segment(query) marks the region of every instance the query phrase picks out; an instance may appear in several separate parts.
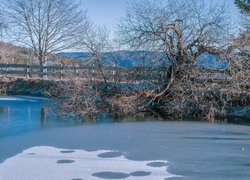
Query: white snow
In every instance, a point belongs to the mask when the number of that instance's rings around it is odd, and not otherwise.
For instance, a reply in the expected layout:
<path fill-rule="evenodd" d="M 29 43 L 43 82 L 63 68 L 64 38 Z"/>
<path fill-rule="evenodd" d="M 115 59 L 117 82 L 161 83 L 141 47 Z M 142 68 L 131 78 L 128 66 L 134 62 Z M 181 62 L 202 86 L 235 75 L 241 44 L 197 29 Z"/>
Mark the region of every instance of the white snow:
<path fill-rule="evenodd" d="M 17 155 L 8 159 L 0 165 L 0 179 L 9 180 L 59 180 L 88 179 L 86 180 L 106 179 L 94 176 L 92 174 L 104 172 L 124 173 L 128 177 L 119 179 L 138 180 L 164 180 L 165 178 L 178 177 L 167 172 L 167 166 L 159 167 L 150 167 L 147 163 L 157 162 L 168 163 L 165 161 L 135 161 L 127 159 L 124 156 L 103 158 L 97 156 L 103 153 L 111 153 L 115 151 L 105 151 L 103 150 L 90 152 L 82 150 L 70 150 L 60 149 L 53 147 L 42 146 L 40 147 L 35 147 L 28 149 Z M 137 172 L 150 172 L 150 175 L 136 176 L 130 173 Z M 69 162 L 71 163 L 64 163 Z"/>

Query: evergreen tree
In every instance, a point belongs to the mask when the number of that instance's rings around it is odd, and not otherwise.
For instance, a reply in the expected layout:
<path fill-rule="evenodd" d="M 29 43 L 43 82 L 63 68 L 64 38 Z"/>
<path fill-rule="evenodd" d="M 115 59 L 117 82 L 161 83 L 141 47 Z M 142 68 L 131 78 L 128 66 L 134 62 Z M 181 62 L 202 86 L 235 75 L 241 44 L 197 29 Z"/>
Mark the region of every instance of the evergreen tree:
<path fill-rule="evenodd" d="M 243 26 L 247 32 L 250 32 L 250 0 L 235 0 L 235 3 L 237 7 L 241 10 L 241 13 L 246 17 L 243 17 L 242 24 L 243 22 Z"/>
<path fill-rule="evenodd" d="M 235 3 L 237 7 L 241 9 L 241 12 L 245 14 L 250 16 L 250 0 L 235 0 Z"/>

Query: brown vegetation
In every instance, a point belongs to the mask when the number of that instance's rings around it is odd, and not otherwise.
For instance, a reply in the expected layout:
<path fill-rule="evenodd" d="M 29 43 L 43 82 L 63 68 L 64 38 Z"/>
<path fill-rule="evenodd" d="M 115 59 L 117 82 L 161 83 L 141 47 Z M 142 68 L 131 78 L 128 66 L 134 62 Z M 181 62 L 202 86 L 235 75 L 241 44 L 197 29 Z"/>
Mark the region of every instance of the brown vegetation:
<path fill-rule="evenodd" d="M 249 30 L 244 31 L 237 39 L 232 39 L 228 30 L 230 26 L 230 19 L 227 15 L 224 7 L 213 3 L 209 4 L 199 0 L 187 1 L 179 1 L 169 0 L 165 2 L 147 0 L 146 3 L 137 2 L 128 7 L 126 15 L 120 22 L 118 29 L 120 43 L 132 49 L 163 55 L 160 59 L 164 61 L 163 76 L 158 78 L 154 76 L 161 73 L 154 68 L 158 68 L 155 58 L 150 60 L 156 63 L 145 69 L 138 67 L 131 69 L 123 69 L 122 73 L 113 71 L 112 76 L 108 77 L 110 70 L 105 69 L 102 52 L 111 50 L 107 30 L 86 23 L 83 29 L 90 27 L 93 31 L 76 35 L 78 39 L 77 46 L 83 49 L 86 48 L 93 54 L 88 63 L 93 64 L 99 73 L 98 78 L 95 71 L 91 75 L 81 79 L 74 79 L 70 74 L 66 74 L 68 80 L 60 81 L 21 81 L 9 82 L 7 86 L 1 89 L 17 90 L 24 88 L 38 90 L 55 99 L 57 109 L 63 114 L 80 117 L 95 116 L 101 112 L 108 112 L 126 115 L 137 114 L 143 112 L 148 112 L 171 118 L 188 118 L 192 117 L 213 121 L 217 118 L 226 118 L 235 107 L 240 108 L 250 105 L 250 44 Z M 209 53 L 217 56 L 218 63 L 225 58 L 228 62 L 228 67 L 222 70 L 198 69 L 196 63 L 198 57 L 204 53 Z M 42 51 L 36 51 L 43 45 L 39 43 L 39 47 L 32 46 L 36 56 L 42 55 L 39 60 L 44 64 L 49 54 L 55 58 L 49 49 Z M 136 82 L 147 84 L 144 88 L 136 87 Z M 5 60 L 9 52 L 12 56 L 12 51 L 6 51 Z M 12 11 L 20 7 L 13 6 Z M 154 77 L 148 80 L 147 76 Z M 44 7 L 38 5 L 38 9 Z M 66 35 L 72 35 L 68 31 Z M 32 28 L 37 27 L 32 24 Z M 170 61 L 171 66 L 167 65 Z M 70 7 L 74 9 L 74 5 Z"/>

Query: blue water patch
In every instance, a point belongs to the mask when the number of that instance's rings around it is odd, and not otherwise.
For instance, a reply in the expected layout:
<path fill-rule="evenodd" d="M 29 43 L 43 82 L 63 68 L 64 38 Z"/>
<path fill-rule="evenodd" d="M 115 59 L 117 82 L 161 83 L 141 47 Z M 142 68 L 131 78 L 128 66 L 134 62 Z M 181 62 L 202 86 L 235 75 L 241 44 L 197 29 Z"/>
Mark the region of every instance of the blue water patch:
<path fill-rule="evenodd" d="M 221 57 L 217 56 L 219 55 L 208 54 L 210 53 L 205 53 L 201 55 L 197 58 L 197 60 L 196 64 L 199 68 L 214 69 L 225 69 L 227 68 L 229 64 L 227 60 L 225 58 Z"/>

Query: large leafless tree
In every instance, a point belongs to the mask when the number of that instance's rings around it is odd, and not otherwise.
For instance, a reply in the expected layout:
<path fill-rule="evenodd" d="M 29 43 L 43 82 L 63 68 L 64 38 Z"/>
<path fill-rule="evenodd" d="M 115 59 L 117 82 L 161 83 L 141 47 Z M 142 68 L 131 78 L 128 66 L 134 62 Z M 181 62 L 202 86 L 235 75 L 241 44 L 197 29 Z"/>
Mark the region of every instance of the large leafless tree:
<path fill-rule="evenodd" d="M 137 1 L 131 4 L 127 9 L 126 15 L 121 21 L 118 27 L 121 42 L 133 48 L 146 50 L 163 52 L 171 64 L 171 77 L 167 84 L 161 92 L 154 97 L 157 98 L 165 95 L 172 84 L 177 80 L 183 78 L 183 72 L 188 71 L 188 67 L 195 64 L 196 57 L 205 52 L 209 52 L 215 54 L 219 54 L 223 52 L 222 50 L 227 48 L 228 44 L 227 40 L 228 30 L 227 16 L 224 6 L 216 4 L 214 4 L 212 0 L 209 4 L 203 0 L 194 0 L 190 1 L 182 0 L 174 0 L 158 1 L 148 0 L 146 1 Z"/>
<path fill-rule="evenodd" d="M 71 48 L 75 43 L 75 38 L 77 34 L 81 33 L 85 33 L 88 26 L 88 19 L 86 15 L 86 10 L 81 10 L 81 5 L 77 2 L 73 0 L 5 0 L 4 5 L 4 9 L 8 24 L 9 30 L 10 28 L 9 34 L 14 40 L 29 48 L 33 49 L 34 53 L 37 57 L 41 66 L 46 66 L 47 62 L 47 57 L 51 54 L 63 50 Z"/>

